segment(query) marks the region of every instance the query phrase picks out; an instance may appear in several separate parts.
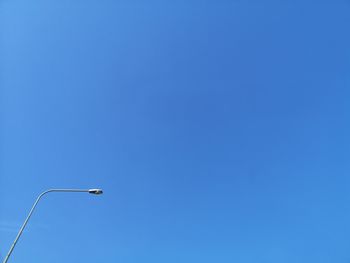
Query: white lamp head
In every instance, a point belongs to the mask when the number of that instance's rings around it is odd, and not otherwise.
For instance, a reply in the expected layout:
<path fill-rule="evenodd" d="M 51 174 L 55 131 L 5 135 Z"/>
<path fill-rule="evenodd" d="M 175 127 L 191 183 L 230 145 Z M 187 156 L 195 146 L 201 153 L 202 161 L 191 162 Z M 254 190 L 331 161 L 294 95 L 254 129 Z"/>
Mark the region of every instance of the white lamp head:
<path fill-rule="evenodd" d="M 103 190 L 101 189 L 90 189 L 87 191 L 91 194 L 99 195 L 103 194 Z"/>

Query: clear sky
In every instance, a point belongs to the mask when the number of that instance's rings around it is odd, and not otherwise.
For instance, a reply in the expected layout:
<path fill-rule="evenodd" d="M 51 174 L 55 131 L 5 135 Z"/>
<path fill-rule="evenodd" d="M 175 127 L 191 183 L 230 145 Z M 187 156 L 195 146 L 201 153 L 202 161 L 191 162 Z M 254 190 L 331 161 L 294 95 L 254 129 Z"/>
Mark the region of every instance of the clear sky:
<path fill-rule="evenodd" d="M 4 256 L 37 195 L 47 188 L 67 187 L 78 188 L 101 187 L 106 191 L 102 197 L 79 194 L 52 194 L 42 200 L 14 252 L 11 262 L 44 263 L 72 262 L 175 263 L 233 263 L 350 263 L 350 33 L 350 1 L 300 1 L 180 0 L 176 1 L 96 0 L 0 0 L 0 255 Z"/>

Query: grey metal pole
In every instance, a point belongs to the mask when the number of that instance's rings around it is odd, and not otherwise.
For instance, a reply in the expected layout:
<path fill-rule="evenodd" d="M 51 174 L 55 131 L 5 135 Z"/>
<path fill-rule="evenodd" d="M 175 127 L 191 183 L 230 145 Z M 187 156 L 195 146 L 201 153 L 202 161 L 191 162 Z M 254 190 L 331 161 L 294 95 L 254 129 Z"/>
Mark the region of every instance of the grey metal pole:
<path fill-rule="evenodd" d="M 17 243 L 33 212 L 41 198 L 46 194 L 52 192 L 85 192 L 98 195 L 98 194 L 102 194 L 104 192 L 100 189 L 50 189 L 46 191 L 45 191 L 39 195 L 32 207 L 28 215 L 20 229 L 14 241 L 11 246 L 9 251 L 3 261 L 3 263 L 7 263 L 7 262 L 13 251 Z"/>

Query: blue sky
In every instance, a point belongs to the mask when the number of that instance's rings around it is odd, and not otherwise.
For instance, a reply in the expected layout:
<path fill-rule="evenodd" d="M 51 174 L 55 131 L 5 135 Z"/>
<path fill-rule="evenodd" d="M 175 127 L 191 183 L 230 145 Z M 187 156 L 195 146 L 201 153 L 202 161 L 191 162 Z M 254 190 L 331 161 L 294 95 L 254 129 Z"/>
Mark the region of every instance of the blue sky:
<path fill-rule="evenodd" d="M 62 262 L 148 262 L 295 263 L 350 263 L 350 165 L 348 159 L 350 148 L 349 131 L 350 97 L 350 1 L 108 1 L 1 0 L 0 8 L 0 254 L 4 256 L 37 195 L 44 189 L 62 187 L 82 188 L 101 187 L 106 191 L 102 197 L 79 194 L 53 194 L 43 199 L 14 252 L 11 262 L 55 263 Z"/>

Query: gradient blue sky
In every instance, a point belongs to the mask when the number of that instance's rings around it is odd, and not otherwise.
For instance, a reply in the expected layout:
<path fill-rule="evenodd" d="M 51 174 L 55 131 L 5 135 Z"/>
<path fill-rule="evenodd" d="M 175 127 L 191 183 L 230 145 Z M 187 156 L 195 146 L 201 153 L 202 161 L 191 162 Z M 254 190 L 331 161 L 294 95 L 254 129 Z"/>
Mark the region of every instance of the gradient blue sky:
<path fill-rule="evenodd" d="M 0 254 L 4 256 L 37 195 L 46 188 L 65 187 L 104 187 L 105 195 L 97 197 L 81 194 L 52 194 L 42 201 L 15 250 L 11 262 L 56 263 L 60 262 L 187 263 L 233 263 L 350 263 L 350 103 L 350 1 L 205 1 L 189 0 L 185 1 L 33 0 L 0 0 Z"/>

